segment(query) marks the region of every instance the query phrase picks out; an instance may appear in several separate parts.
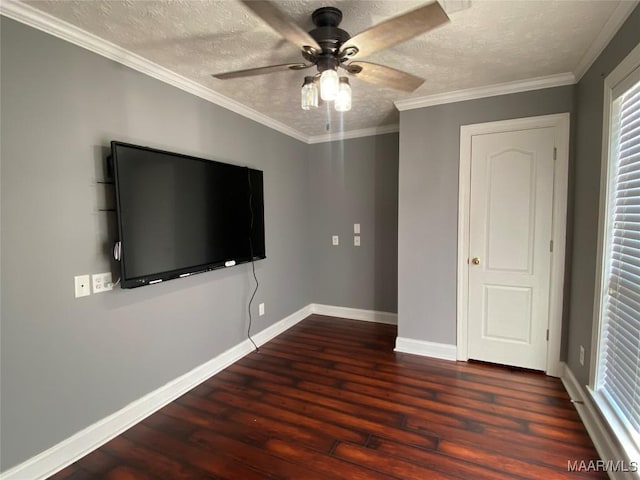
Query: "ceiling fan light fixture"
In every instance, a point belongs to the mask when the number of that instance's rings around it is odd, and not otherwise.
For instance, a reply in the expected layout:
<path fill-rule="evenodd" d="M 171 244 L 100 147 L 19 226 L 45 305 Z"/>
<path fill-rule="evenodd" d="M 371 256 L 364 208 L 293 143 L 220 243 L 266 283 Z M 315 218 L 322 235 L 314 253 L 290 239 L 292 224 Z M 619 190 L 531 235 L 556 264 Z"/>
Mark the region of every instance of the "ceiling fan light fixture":
<path fill-rule="evenodd" d="M 320 95 L 323 101 L 334 101 L 338 93 L 339 83 L 339 78 L 336 70 L 332 69 L 327 69 L 322 72 L 320 79 Z"/>
<path fill-rule="evenodd" d="M 341 112 L 345 112 L 351 110 L 352 102 L 352 98 L 351 89 L 348 77 L 340 77 L 338 90 L 334 105 L 336 111 Z"/>
<path fill-rule="evenodd" d="M 301 89 L 301 108 L 304 110 L 309 110 L 318 107 L 318 98 L 319 94 L 317 85 L 315 81 L 315 77 L 311 76 L 307 76 L 304 78 L 304 82 Z"/>

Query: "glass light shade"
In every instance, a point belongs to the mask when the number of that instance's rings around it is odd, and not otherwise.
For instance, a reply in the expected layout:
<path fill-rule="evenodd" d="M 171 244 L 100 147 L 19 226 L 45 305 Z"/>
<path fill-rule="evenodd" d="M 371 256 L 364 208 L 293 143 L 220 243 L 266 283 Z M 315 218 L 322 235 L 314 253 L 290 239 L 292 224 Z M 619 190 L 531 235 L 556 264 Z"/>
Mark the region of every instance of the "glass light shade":
<path fill-rule="evenodd" d="M 301 108 L 304 110 L 308 110 L 318 107 L 318 89 L 314 77 L 307 76 L 309 77 L 305 77 L 304 83 L 301 90 Z"/>
<path fill-rule="evenodd" d="M 332 69 L 328 69 L 323 71 L 320 78 L 320 95 L 323 101 L 331 101 L 335 100 L 338 92 L 338 88 L 339 84 L 338 75 L 336 71 Z"/>
<path fill-rule="evenodd" d="M 352 105 L 351 87 L 350 87 L 348 78 L 342 76 L 339 80 L 338 92 L 336 97 L 334 106 L 336 111 L 341 112 L 345 112 L 350 110 Z"/>

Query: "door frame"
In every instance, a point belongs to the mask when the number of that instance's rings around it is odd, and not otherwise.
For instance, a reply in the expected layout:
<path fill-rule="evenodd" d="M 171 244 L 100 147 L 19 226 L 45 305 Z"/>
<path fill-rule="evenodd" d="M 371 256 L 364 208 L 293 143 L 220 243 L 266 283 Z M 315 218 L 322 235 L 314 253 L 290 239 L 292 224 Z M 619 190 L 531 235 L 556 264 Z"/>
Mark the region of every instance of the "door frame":
<path fill-rule="evenodd" d="M 457 360 L 468 361 L 468 296 L 469 282 L 468 267 L 471 175 L 471 149 L 473 136 L 479 135 L 549 127 L 555 128 L 556 138 L 556 158 L 554 164 L 553 204 L 552 217 L 552 232 L 553 252 L 551 258 L 551 268 L 547 359 L 545 373 L 556 377 L 561 375 L 560 358 L 562 327 L 566 232 L 567 214 L 570 113 L 555 114 L 476 124 L 464 125 L 460 127 L 460 151 L 459 174 L 457 278 Z"/>

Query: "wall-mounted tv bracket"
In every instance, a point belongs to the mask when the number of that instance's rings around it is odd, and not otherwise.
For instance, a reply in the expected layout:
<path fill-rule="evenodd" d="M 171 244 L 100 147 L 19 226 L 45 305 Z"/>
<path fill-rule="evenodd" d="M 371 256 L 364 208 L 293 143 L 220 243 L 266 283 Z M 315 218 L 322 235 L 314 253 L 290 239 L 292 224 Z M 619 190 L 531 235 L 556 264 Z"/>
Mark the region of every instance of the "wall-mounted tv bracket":
<path fill-rule="evenodd" d="M 113 156 L 114 155 L 110 154 L 106 157 L 105 163 L 106 161 L 105 168 L 106 178 L 112 180 L 109 182 L 104 182 L 107 183 L 114 183 L 115 174 L 115 170 Z"/>
<path fill-rule="evenodd" d="M 114 168 L 113 159 L 112 155 L 108 155 L 105 160 L 106 170 L 106 179 L 114 179 Z M 115 180 L 96 180 L 96 184 L 103 185 L 115 185 Z M 98 211 L 111 212 L 116 212 L 115 207 L 110 209 L 98 209 Z"/>

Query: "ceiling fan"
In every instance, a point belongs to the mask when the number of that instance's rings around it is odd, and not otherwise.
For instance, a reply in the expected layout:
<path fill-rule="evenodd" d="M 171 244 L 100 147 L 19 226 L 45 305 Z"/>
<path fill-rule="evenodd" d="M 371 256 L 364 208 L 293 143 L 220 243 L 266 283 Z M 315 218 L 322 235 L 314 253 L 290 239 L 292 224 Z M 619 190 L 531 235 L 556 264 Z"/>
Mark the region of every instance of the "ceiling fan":
<path fill-rule="evenodd" d="M 318 92 L 324 101 L 335 101 L 336 110 L 345 111 L 351 109 L 351 91 L 347 77 L 339 77 L 338 70 L 343 69 L 347 74 L 367 82 L 385 87 L 411 92 L 417 89 L 425 80 L 412 74 L 383 65 L 359 60 L 383 49 L 396 45 L 433 29 L 449 21 L 448 16 L 437 1 L 423 6 L 377 24 L 352 37 L 349 33 L 339 27 L 343 13 L 336 7 L 323 7 L 313 11 L 312 20 L 316 28 L 307 33 L 297 25 L 291 22 L 287 17 L 271 0 L 239 0 L 269 25 L 286 40 L 300 48 L 304 62 L 279 64 L 216 74 L 212 77 L 224 80 L 265 74 L 288 70 L 298 71 L 316 66 L 318 74 L 306 77 L 302 90 L 302 108 L 306 110 L 318 106 Z"/>

